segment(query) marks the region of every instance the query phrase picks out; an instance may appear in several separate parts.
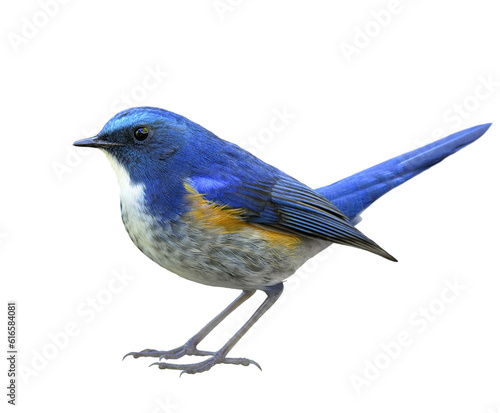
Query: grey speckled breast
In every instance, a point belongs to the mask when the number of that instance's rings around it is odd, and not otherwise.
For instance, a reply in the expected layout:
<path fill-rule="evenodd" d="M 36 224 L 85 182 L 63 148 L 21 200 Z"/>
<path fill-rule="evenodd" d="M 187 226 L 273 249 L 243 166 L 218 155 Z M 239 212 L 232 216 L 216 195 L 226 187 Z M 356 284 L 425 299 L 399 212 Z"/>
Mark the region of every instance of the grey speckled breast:
<path fill-rule="evenodd" d="M 130 237 L 137 247 L 146 255 L 161 266 L 184 278 L 207 285 L 239 289 L 254 289 L 278 283 L 293 274 L 303 263 L 329 245 L 329 242 L 303 238 L 291 252 L 277 244 L 270 243 L 258 235 L 258 228 L 251 225 L 244 232 L 232 233 L 222 233 L 205 228 L 191 219 L 180 218 L 176 221 L 161 222 L 155 217 L 149 214 L 144 203 L 144 192 L 142 186 L 131 186 L 122 190 L 121 202 L 123 222 Z"/>

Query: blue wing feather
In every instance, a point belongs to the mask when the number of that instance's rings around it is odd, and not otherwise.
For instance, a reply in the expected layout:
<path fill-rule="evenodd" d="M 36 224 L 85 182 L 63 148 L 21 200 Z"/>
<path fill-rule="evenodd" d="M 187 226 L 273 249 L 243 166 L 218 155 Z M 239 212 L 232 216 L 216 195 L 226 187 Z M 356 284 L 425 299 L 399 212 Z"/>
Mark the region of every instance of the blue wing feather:
<path fill-rule="evenodd" d="M 235 145 L 219 140 L 225 144 L 210 146 L 215 152 L 208 154 L 210 168 L 203 168 L 199 175 L 192 177 L 192 183 L 195 189 L 207 199 L 219 205 L 244 209 L 243 220 L 280 231 L 361 248 L 393 260 L 394 258 L 353 226 L 359 221 L 361 212 L 381 196 L 402 183 L 432 166 L 477 139 L 489 128 L 490 124 L 484 124 L 461 131 L 423 147 L 394 158 L 344 179 L 331 185 L 314 190 L 264 162 Z"/>
<path fill-rule="evenodd" d="M 244 163 L 247 167 L 245 171 L 238 171 L 225 169 L 213 171 L 209 179 L 204 176 L 193 176 L 190 183 L 205 199 L 218 205 L 230 208 L 242 208 L 245 212 L 240 216 L 246 221 L 278 231 L 332 242 L 364 249 L 392 260 L 396 259 L 354 227 L 346 216 L 327 199 L 310 188 L 275 168 L 265 164 L 263 169 L 263 162 L 243 151 L 245 158 Z M 256 170 L 249 170 L 247 165 L 253 165 Z"/>

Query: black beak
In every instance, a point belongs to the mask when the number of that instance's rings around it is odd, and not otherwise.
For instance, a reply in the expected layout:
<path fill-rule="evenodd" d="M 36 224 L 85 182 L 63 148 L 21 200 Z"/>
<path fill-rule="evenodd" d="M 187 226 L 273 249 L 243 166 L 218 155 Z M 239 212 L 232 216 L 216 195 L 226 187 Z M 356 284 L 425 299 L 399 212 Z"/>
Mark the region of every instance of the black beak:
<path fill-rule="evenodd" d="M 117 146 L 123 146 L 122 144 L 114 142 L 110 142 L 107 138 L 98 136 L 94 136 L 96 137 L 82 139 L 77 141 L 73 143 L 74 146 L 83 147 L 88 147 L 101 148 L 105 149 L 106 147 Z"/>

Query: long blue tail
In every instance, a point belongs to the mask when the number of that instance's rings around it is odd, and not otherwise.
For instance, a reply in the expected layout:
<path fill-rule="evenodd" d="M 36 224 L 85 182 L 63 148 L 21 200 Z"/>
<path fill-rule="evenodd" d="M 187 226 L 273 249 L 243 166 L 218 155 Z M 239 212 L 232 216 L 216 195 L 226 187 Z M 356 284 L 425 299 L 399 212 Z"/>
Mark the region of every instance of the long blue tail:
<path fill-rule="evenodd" d="M 441 161 L 445 158 L 473 142 L 483 135 L 491 125 L 491 123 L 477 126 L 458 132 L 422 147 L 386 161 L 330 185 L 317 189 L 318 192 L 327 198 L 333 203 L 355 224 L 360 221 L 360 214 L 375 201 L 384 194 Z"/>

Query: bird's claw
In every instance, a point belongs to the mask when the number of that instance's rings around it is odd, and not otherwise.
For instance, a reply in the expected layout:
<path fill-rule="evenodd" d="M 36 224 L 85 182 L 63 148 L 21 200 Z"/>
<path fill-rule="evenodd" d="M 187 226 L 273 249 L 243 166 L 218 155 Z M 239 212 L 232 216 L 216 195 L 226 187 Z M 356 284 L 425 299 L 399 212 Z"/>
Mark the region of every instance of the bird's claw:
<path fill-rule="evenodd" d="M 129 356 L 133 356 L 134 358 L 145 357 L 159 357 L 165 352 L 152 349 L 145 349 L 139 352 L 130 352 L 123 356 L 122 360 Z"/>
<path fill-rule="evenodd" d="M 213 356 L 206 360 L 202 361 L 198 363 L 188 364 L 176 364 L 161 362 L 156 362 L 151 364 L 150 366 L 156 365 L 160 369 L 182 370 L 180 375 L 185 374 L 194 374 L 203 372 L 207 371 L 217 364 L 230 364 L 248 366 L 252 364 L 259 368 L 262 372 L 261 366 L 256 362 L 252 360 L 244 358 L 228 358 L 218 355 L 216 352 Z"/>
<path fill-rule="evenodd" d="M 215 354 L 215 352 L 205 351 L 196 349 L 196 346 L 189 342 L 184 345 L 174 349 L 166 351 L 160 351 L 152 349 L 146 349 L 139 352 L 130 352 L 125 355 L 122 360 L 129 356 L 133 356 L 134 358 L 147 357 L 153 357 L 161 359 L 179 359 L 185 355 L 204 356 L 211 356 Z"/>

